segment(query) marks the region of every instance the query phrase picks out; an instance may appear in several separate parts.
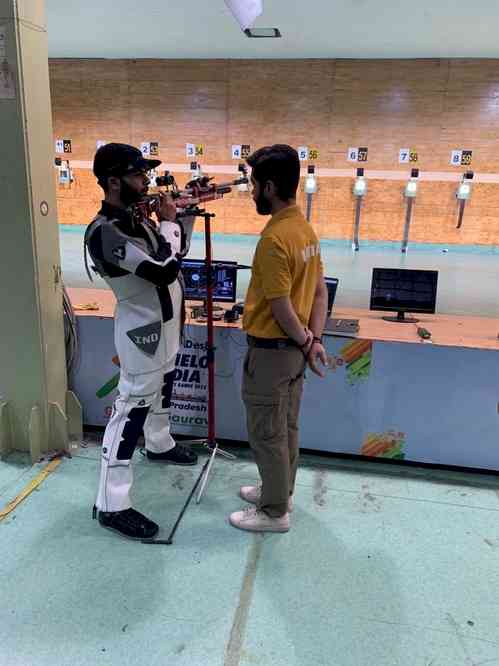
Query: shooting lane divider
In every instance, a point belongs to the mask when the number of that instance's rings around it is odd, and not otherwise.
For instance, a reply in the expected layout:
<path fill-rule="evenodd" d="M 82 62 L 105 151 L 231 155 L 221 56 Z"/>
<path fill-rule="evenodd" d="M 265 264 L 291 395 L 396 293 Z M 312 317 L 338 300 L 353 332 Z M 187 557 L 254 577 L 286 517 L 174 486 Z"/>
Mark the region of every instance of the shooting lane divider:
<path fill-rule="evenodd" d="M 4 508 L 0 509 L 0 522 L 4 520 L 8 515 L 16 509 L 18 505 L 24 501 L 32 492 L 36 490 L 51 473 L 55 471 L 62 461 L 60 457 L 49 462 L 42 471 L 38 473 L 36 477 L 17 495 L 15 499 L 8 503 Z"/>

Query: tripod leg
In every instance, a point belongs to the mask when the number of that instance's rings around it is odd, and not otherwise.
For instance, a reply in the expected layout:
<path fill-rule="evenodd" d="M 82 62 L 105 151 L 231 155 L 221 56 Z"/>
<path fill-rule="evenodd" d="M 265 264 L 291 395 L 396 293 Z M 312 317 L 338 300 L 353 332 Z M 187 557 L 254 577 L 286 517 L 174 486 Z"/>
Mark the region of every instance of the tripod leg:
<path fill-rule="evenodd" d="M 237 456 L 233 454 L 223 450 L 217 445 L 217 454 L 227 459 L 232 460 L 236 460 Z M 205 447 L 211 452 L 214 448 L 207 442 L 205 442 Z"/>
<path fill-rule="evenodd" d="M 206 446 L 207 442 L 206 438 L 200 438 L 198 439 L 192 439 L 186 440 L 182 439 L 181 441 L 179 438 L 178 442 L 183 445 L 191 446 L 200 445 Z"/>
<path fill-rule="evenodd" d="M 149 539 L 142 539 L 142 543 L 163 545 L 172 545 L 174 536 L 181 521 L 202 478 L 210 465 L 211 459 L 209 458 L 205 463 L 189 495 L 173 527 L 167 539 L 165 540 L 157 540 L 153 538 Z"/>
<path fill-rule="evenodd" d="M 196 499 L 196 503 L 199 504 L 201 501 L 208 479 L 213 463 L 218 451 L 218 446 L 216 442 L 214 447 L 212 450 L 211 455 L 208 461 L 201 485 Z"/>

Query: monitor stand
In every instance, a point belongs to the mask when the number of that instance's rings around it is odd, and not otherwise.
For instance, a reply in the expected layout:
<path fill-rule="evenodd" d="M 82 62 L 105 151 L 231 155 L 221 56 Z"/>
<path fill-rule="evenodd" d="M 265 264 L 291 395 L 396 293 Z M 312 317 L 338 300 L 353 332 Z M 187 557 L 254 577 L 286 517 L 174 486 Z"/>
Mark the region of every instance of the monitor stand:
<path fill-rule="evenodd" d="M 405 323 L 418 323 L 419 321 L 418 319 L 410 317 L 405 317 L 405 313 L 399 311 L 396 317 L 394 316 L 385 316 L 384 315 L 383 320 L 392 322 Z"/>

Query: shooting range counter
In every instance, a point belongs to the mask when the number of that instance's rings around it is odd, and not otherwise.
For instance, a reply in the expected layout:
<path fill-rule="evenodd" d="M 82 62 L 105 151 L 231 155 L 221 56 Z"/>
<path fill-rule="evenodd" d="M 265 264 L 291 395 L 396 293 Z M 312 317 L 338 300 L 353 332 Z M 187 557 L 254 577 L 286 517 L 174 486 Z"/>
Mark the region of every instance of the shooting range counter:
<path fill-rule="evenodd" d="M 358 318 L 360 327 L 357 337 L 324 336 L 324 342 L 330 361 L 323 380 L 307 372 L 301 415 L 301 448 L 311 450 L 499 471 L 499 319 L 444 315 L 418 315 L 419 325 L 383 321 L 381 313 L 362 309 L 334 309 L 334 318 Z M 113 314 L 115 301 L 111 290 L 67 289 L 77 314 L 80 352 L 73 379 L 73 388 L 82 403 L 85 425 L 105 426 L 115 396 L 119 369 L 113 339 Z M 184 345 L 177 356 L 176 381 L 172 404 L 172 431 L 177 434 L 199 436 L 206 435 L 206 325 L 187 317 Z M 228 323 L 215 321 L 216 371 L 216 432 L 219 439 L 247 441 L 245 412 L 240 393 L 242 366 L 247 346 L 240 322 Z M 418 325 L 431 333 L 431 340 L 423 340 L 418 333 Z"/>

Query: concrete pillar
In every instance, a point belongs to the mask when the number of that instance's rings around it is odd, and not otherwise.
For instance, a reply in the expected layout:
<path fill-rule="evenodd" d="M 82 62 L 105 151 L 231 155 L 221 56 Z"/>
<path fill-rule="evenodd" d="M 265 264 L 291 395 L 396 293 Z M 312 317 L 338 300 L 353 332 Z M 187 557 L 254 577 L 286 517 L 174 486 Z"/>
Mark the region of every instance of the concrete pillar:
<path fill-rule="evenodd" d="M 49 81 L 47 35 L 43 0 L 0 0 L 0 317 L 0 455 L 12 449 L 29 451 L 34 461 L 47 450 L 68 448 L 68 432 L 75 431 L 67 419 L 67 391 L 60 260 L 53 159 L 54 154 Z M 71 401 L 70 413 L 75 411 Z"/>

